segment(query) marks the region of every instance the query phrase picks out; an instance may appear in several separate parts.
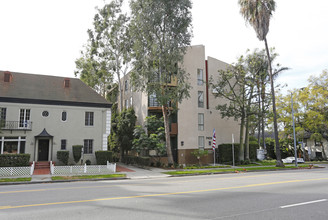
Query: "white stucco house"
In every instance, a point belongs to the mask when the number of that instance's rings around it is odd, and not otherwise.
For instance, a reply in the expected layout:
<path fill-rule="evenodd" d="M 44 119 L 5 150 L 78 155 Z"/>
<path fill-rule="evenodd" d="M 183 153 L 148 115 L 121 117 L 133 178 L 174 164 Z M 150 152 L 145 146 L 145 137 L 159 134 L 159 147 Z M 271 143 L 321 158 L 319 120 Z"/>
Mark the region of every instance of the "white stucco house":
<path fill-rule="evenodd" d="M 96 162 L 95 155 L 95 151 L 102 150 L 107 150 L 107 138 L 110 132 L 111 104 L 105 99 L 77 78 L 69 78 L 4 71 L 0 71 L 0 154 L 15 153 L 26 153 L 31 155 L 30 161 L 53 161 L 58 162 L 56 154 L 58 150 L 69 150 L 69 163 L 73 163 L 72 145 L 84 145 L 84 161 L 90 160 L 92 164 Z"/>

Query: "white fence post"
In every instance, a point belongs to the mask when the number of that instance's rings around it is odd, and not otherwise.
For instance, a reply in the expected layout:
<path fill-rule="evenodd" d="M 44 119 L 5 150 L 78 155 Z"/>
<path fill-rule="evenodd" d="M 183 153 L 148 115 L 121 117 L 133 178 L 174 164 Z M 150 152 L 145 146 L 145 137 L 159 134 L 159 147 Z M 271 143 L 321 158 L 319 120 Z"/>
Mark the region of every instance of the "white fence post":
<path fill-rule="evenodd" d="M 85 163 L 84 168 L 84 173 L 88 172 L 87 171 L 87 165 Z"/>
<path fill-rule="evenodd" d="M 30 173 L 31 177 L 32 176 L 34 172 L 35 163 L 34 160 L 31 166 Z"/>

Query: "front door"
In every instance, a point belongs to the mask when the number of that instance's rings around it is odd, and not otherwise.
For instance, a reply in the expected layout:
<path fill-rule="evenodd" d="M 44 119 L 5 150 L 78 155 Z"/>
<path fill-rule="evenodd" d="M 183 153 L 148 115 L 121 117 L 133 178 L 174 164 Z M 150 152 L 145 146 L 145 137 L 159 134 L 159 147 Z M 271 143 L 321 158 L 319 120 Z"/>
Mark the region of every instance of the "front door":
<path fill-rule="evenodd" d="M 48 161 L 49 151 L 49 139 L 41 139 L 39 140 L 38 151 L 38 161 Z"/>

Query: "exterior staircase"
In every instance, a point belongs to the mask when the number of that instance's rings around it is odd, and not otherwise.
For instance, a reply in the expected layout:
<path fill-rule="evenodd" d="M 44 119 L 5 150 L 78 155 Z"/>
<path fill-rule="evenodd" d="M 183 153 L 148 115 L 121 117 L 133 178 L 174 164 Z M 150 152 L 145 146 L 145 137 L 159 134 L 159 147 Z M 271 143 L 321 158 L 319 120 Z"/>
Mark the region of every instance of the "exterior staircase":
<path fill-rule="evenodd" d="M 36 162 L 35 165 L 34 171 L 33 175 L 46 175 L 50 174 L 50 162 L 48 161 L 42 161 L 40 162 Z"/>

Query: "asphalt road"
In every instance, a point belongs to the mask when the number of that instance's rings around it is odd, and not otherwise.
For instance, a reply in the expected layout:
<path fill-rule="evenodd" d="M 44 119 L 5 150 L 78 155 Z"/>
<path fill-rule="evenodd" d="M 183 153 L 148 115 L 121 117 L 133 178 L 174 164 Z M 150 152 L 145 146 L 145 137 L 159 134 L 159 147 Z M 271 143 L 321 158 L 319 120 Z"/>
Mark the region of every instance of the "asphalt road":
<path fill-rule="evenodd" d="M 238 219 L 322 219 L 328 219 L 328 168 L 324 169 L 248 173 L 226 174 L 202 176 L 168 178 L 137 180 L 129 180 L 43 184 L 35 184 L 0 186 L 0 220 L 21 219 L 43 220 L 48 219 L 86 219 L 91 220 L 102 219 L 131 219 L 135 220 L 148 219 Z"/>

